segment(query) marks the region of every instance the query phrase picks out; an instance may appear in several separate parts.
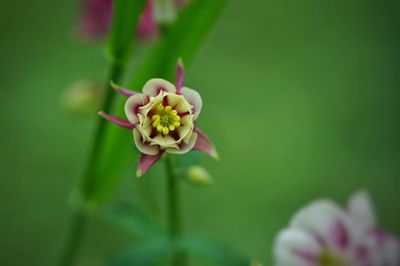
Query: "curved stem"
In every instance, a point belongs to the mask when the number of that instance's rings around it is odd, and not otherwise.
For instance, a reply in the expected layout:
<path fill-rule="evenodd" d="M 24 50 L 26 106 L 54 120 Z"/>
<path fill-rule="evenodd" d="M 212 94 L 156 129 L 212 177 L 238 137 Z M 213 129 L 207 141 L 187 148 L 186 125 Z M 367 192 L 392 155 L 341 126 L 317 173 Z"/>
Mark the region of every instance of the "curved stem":
<path fill-rule="evenodd" d="M 168 218 L 169 236 L 172 243 L 174 244 L 174 242 L 182 237 L 182 229 L 180 213 L 180 207 L 179 205 L 180 201 L 179 186 L 179 182 L 178 177 L 176 173 L 176 169 L 174 165 L 173 157 L 167 155 L 165 159 L 165 164 L 167 176 L 167 202 Z M 174 266 L 182 266 L 186 265 L 186 260 L 185 255 L 182 251 L 178 251 L 173 254 L 171 265 Z"/>
<path fill-rule="evenodd" d="M 69 234 L 62 252 L 59 264 L 61 266 L 69 266 L 74 265 L 80 248 L 87 221 L 87 217 L 83 209 L 78 209 L 73 213 L 70 224 Z M 101 117 L 99 117 L 87 165 L 82 179 L 81 190 L 84 202 L 91 193 L 96 181 L 94 170 L 98 162 L 99 158 L 98 154 L 101 149 L 101 145 L 103 141 L 105 130 L 106 120 Z M 102 109 L 109 114 L 115 94 L 114 90 L 110 86 L 109 81 L 119 82 L 124 69 L 122 65 L 115 63 L 113 63 L 110 70 L 109 79 L 107 79 L 106 92 L 103 100 Z"/>

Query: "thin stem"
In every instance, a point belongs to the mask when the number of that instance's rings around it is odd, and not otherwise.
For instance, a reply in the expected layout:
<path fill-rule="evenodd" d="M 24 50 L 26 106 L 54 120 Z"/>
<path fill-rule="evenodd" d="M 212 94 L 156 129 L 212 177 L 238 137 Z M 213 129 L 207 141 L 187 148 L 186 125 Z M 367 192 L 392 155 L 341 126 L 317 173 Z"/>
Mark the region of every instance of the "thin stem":
<path fill-rule="evenodd" d="M 101 149 L 105 131 L 104 129 L 107 121 L 101 117 L 98 117 L 98 122 L 89 158 L 85 173 L 83 179 L 82 188 L 82 192 L 85 197 L 91 193 L 94 186 L 95 177 L 94 170 L 99 158 L 99 152 Z M 120 79 L 123 72 L 123 68 L 121 65 L 114 63 L 111 67 L 109 78 L 106 85 L 106 90 L 101 110 L 109 114 L 112 104 L 113 100 L 116 94 L 114 90 L 110 87 L 110 81 L 118 83 Z"/>
<path fill-rule="evenodd" d="M 66 266 L 73 265 L 80 246 L 79 243 L 81 243 L 83 236 L 83 231 L 85 230 L 86 222 L 86 217 L 83 210 L 76 210 L 71 220 L 69 237 L 64 248 L 61 259 L 59 265 L 62 266 Z"/>
<path fill-rule="evenodd" d="M 69 234 L 60 259 L 59 266 L 69 266 L 74 265 L 80 248 L 87 221 L 87 217 L 83 209 L 76 209 L 72 216 L 69 230 Z M 95 175 L 94 171 L 99 159 L 99 152 L 101 149 L 101 145 L 103 141 L 105 130 L 106 120 L 100 117 L 97 119 L 97 125 L 86 169 L 83 176 L 81 185 L 82 185 L 81 191 L 84 202 L 87 198 L 87 196 L 91 194 L 93 187 L 95 187 Z M 110 86 L 109 81 L 119 82 L 124 69 L 120 64 L 114 63 L 111 67 L 109 78 L 106 85 L 106 92 L 103 99 L 102 110 L 108 113 L 110 111 L 115 94 L 114 90 Z"/>
<path fill-rule="evenodd" d="M 176 174 L 173 158 L 167 155 L 165 160 L 165 164 L 167 176 L 167 203 L 168 217 L 169 235 L 171 243 L 175 244 L 175 241 L 180 239 L 182 236 L 182 229 L 180 213 L 180 209 L 179 202 L 180 204 L 179 185 L 178 178 Z M 182 251 L 178 251 L 173 254 L 171 265 L 174 266 L 182 266 L 186 265 L 186 260 L 185 255 Z"/>

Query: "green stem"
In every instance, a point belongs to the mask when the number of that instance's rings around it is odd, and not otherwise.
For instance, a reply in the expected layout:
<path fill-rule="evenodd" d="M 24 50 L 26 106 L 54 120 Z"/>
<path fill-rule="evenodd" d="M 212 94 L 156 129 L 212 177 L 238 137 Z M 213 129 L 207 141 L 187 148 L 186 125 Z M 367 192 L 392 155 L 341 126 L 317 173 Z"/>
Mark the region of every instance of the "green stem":
<path fill-rule="evenodd" d="M 167 176 L 167 203 L 168 217 L 169 235 L 170 239 L 173 244 L 182 237 L 182 229 L 180 213 L 180 209 L 179 202 L 180 204 L 179 185 L 179 181 L 175 169 L 174 162 L 172 157 L 167 155 L 165 159 L 165 164 Z M 186 260 L 185 255 L 182 251 L 178 251 L 173 254 L 171 265 L 174 266 L 182 266 L 186 265 Z"/>
<path fill-rule="evenodd" d="M 74 265 L 80 248 L 87 221 L 87 217 L 83 209 L 77 209 L 72 216 L 69 230 L 69 234 L 62 252 L 59 264 L 61 266 L 69 266 Z M 80 192 L 82 193 L 83 201 L 86 202 L 87 198 L 91 193 L 96 181 L 94 170 L 99 160 L 99 152 L 101 149 L 101 145 L 103 141 L 105 130 L 106 120 L 99 116 L 94 138 L 89 156 L 88 162 L 82 181 L 82 187 Z M 119 82 L 124 69 L 122 65 L 116 63 L 112 63 L 109 78 L 107 80 L 106 91 L 103 99 L 102 110 L 107 113 L 110 111 L 115 94 L 114 90 L 110 86 L 109 81 Z"/>
<path fill-rule="evenodd" d="M 99 157 L 99 152 L 102 148 L 102 144 L 105 132 L 105 127 L 107 123 L 107 120 L 99 116 L 98 118 L 98 122 L 88 162 L 85 173 L 83 179 L 82 188 L 82 192 L 85 198 L 90 195 L 94 186 L 96 179 L 94 172 L 95 167 L 98 163 Z M 113 62 L 110 72 L 108 80 L 107 78 L 106 90 L 101 110 L 107 113 L 110 113 L 112 103 L 116 94 L 114 90 L 111 88 L 110 81 L 117 83 L 119 83 L 122 74 L 124 69 L 122 65 Z"/>
<path fill-rule="evenodd" d="M 59 265 L 62 266 L 66 266 L 73 265 L 79 247 L 78 243 L 80 243 L 82 239 L 86 223 L 86 217 L 83 210 L 77 210 L 74 214 L 70 226 L 70 232 L 68 240 L 65 245 Z"/>

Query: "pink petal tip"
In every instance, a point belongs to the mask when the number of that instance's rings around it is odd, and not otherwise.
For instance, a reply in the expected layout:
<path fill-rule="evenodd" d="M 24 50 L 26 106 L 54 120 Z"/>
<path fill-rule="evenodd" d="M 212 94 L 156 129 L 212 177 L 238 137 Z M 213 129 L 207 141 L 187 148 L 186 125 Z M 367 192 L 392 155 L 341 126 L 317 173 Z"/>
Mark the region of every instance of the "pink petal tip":
<path fill-rule="evenodd" d="M 107 120 L 114 123 L 115 124 L 124 128 L 131 129 L 135 128 L 135 125 L 132 124 L 128 121 L 117 117 L 112 115 L 110 115 L 102 111 L 98 112 L 98 114 Z"/>
<path fill-rule="evenodd" d="M 120 94 L 124 96 L 129 97 L 137 93 L 134 92 L 126 89 L 125 89 L 117 85 L 112 81 L 110 82 L 110 86 Z"/>
<path fill-rule="evenodd" d="M 181 58 L 179 58 L 177 62 L 176 73 L 176 84 L 175 84 L 177 91 L 177 93 L 180 93 L 181 88 L 183 87 L 184 81 L 184 69 L 183 62 Z"/>
<path fill-rule="evenodd" d="M 198 137 L 195 145 L 193 148 L 194 150 L 198 150 L 206 152 L 207 154 L 217 160 L 219 160 L 219 156 L 214 146 L 210 140 L 208 138 L 200 129 L 196 128 L 195 129 L 194 131 L 198 134 Z"/>
<path fill-rule="evenodd" d="M 140 177 L 147 172 L 149 168 L 157 162 L 161 157 L 163 153 L 164 152 L 160 152 L 160 153 L 156 155 L 152 155 L 142 154 L 139 160 L 137 171 L 136 173 L 137 177 Z"/>

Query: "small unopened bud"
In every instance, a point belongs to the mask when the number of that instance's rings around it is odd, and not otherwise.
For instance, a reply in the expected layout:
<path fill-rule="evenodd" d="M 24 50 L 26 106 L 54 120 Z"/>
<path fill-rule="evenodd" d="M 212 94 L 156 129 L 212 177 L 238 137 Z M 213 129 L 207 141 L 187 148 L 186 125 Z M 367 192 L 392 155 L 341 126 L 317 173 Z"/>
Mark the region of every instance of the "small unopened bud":
<path fill-rule="evenodd" d="M 250 266 L 262 266 L 262 265 L 259 261 L 255 260 L 253 260 L 250 262 Z"/>
<path fill-rule="evenodd" d="M 213 182 L 213 178 L 211 177 L 206 169 L 200 166 L 196 165 L 189 167 L 188 171 L 187 172 L 187 180 L 191 182 L 193 184 L 199 186 L 207 186 L 212 184 Z"/>
<path fill-rule="evenodd" d="M 62 104 L 65 109 L 70 112 L 77 114 L 87 114 L 95 112 L 99 108 L 100 104 L 102 90 L 102 86 L 100 82 L 92 80 L 79 80 L 70 85 L 62 96 Z"/>

